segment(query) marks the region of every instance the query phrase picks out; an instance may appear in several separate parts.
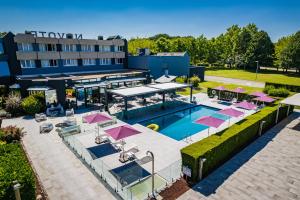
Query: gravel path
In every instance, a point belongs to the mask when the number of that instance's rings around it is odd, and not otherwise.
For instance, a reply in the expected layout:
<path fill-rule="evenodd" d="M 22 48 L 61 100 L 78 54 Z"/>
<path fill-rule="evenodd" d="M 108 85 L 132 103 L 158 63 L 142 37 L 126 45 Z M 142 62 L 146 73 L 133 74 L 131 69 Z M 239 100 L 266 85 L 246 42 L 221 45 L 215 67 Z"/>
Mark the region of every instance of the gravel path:
<path fill-rule="evenodd" d="M 221 77 L 215 76 L 207 76 L 206 74 L 205 79 L 207 81 L 211 81 L 224 83 L 229 84 L 234 84 L 247 86 L 252 87 L 263 88 L 265 87 L 265 83 L 264 82 L 248 81 L 250 80 L 237 79 Z"/>

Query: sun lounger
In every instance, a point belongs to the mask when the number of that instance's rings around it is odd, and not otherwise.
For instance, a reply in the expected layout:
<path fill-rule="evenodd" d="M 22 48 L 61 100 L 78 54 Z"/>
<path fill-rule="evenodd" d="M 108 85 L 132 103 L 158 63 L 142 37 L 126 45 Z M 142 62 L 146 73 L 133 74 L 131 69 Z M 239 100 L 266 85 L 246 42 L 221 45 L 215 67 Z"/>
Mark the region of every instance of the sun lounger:
<path fill-rule="evenodd" d="M 42 124 L 41 124 L 39 128 L 40 128 L 40 133 L 49 133 L 53 128 L 53 124 L 51 123 L 44 123 Z"/>
<path fill-rule="evenodd" d="M 47 116 L 43 113 L 39 113 L 41 114 L 35 114 L 35 119 L 38 123 L 39 122 L 47 120 Z"/>
<path fill-rule="evenodd" d="M 103 128 L 117 123 L 116 117 L 114 117 L 110 120 L 108 120 L 101 122 L 97 123 L 97 125 L 101 128 Z"/>
<path fill-rule="evenodd" d="M 126 143 L 124 140 L 119 141 L 114 143 L 111 143 L 114 148 L 119 151 L 123 150 L 123 148 Z"/>
<path fill-rule="evenodd" d="M 95 141 L 96 144 L 102 144 L 100 143 L 110 142 L 108 135 L 104 134 L 100 134 L 102 135 L 96 136 Z"/>

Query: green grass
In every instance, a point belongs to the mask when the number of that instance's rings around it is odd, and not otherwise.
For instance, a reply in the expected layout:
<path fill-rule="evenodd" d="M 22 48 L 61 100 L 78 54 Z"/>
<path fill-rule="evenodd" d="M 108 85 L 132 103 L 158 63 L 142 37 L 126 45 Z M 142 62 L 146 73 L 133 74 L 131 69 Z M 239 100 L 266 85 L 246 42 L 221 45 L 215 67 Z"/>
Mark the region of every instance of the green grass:
<path fill-rule="evenodd" d="M 231 78 L 235 78 L 247 80 L 262 82 L 269 82 L 285 84 L 296 85 L 300 85 L 300 76 L 298 76 L 294 74 L 284 74 L 281 72 L 272 71 L 268 70 L 260 70 L 256 80 L 256 75 L 254 71 L 234 70 L 208 70 L 204 73 L 207 75 L 213 76 L 217 76 Z"/>
<path fill-rule="evenodd" d="M 234 89 L 238 87 L 241 87 L 245 89 L 246 91 L 246 93 L 251 93 L 257 91 L 261 91 L 264 89 L 262 88 L 258 88 L 246 86 L 239 85 L 233 84 L 228 84 L 216 82 L 209 81 L 205 81 L 200 83 L 198 88 L 193 89 L 193 94 L 199 93 L 201 92 L 205 93 L 207 92 L 207 88 L 213 88 L 221 85 L 228 89 Z M 190 95 L 190 89 L 188 88 L 185 89 L 181 91 L 176 92 L 181 95 Z"/>

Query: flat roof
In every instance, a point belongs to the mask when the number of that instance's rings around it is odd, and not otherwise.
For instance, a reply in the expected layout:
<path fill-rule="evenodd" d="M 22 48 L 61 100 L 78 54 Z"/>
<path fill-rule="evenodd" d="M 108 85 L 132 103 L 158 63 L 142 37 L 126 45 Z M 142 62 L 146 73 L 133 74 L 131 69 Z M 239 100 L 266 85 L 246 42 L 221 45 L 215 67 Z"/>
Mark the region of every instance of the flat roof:
<path fill-rule="evenodd" d="M 147 86 L 150 87 L 162 90 L 170 90 L 179 89 L 183 88 L 190 87 L 190 85 L 186 84 L 171 82 L 167 83 L 151 84 Z"/>
<path fill-rule="evenodd" d="M 31 91 L 46 91 L 52 89 L 50 87 L 46 86 L 32 86 L 34 87 L 30 87 L 26 90 Z"/>
<path fill-rule="evenodd" d="M 161 91 L 158 89 L 145 86 L 138 86 L 140 87 L 136 87 L 121 89 L 109 90 L 110 93 L 125 97 L 137 96 L 140 95 L 154 93 Z"/>
<path fill-rule="evenodd" d="M 178 89 L 188 87 L 190 86 L 186 84 L 174 83 L 163 83 L 161 84 L 153 84 L 142 86 L 127 88 L 123 89 L 119 89 L 109 90 L 110 93 L 115 94 L 119 96 L 128 97 L 137 96 L 147 94 L 151 94 L 160 92 L 165 91 Z"/>
<path fill-rule="evenodd" d="M 300 93 L 296 93 L 298 94 L 295 94 L 292 96 L 285 99 L 280 102 L 282 104 L 292 105 L 295 106 L 300 106 Z"/>

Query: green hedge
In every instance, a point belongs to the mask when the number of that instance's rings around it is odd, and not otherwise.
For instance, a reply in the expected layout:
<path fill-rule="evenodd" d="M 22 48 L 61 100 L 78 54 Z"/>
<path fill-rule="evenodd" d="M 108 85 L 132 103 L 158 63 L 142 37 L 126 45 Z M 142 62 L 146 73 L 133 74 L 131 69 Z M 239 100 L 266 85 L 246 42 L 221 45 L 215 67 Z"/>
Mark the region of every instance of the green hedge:
<path fill-rule="evenodd" d="M 35 181 L 34 174 L 28 162 L 20 144 L 16 143 L 6 144 L 0 141 L 0 199 L 10 200 L 14 200 L 15 198 L 14 192 L 12 186 L 12 182 L 17 179 L 22 186 L 23 186 L 20 191 L 22 200 L 35 200 Z"/>
<path fill-rule="evenodd" d="M 221 132 L 210 136 L 198 142 L 192 144 L 186 147 L 181 150 L 182 160 L 183 166 L 188 166 L 192 171 L 192 176 L 190 181 L 194 182 L 198 181 L 198 177 L 199 161 L 200 158 L 206 158 L 203 168 L 203 175 L 206 176 L 216 168 L 221 165 L 248 144 L 255 139 L 258 135 L 259 128 L 261 121 L 266 121 L 265 126 L 264 124 L 263 132 L 275 125 L 276 115 L 277 109 L 277 105 L 272 107 L 265 107 L 259 112 L 247 117 L 243 120 L 222 131 Z M 287 110 L 287 106 L 285 106 L 280 109 L 279 120 L 280 120 L 286 117 Z M 289 110 L 292 112 L 292 108 Z"/>
<path fill-rule="evenodd" d="M 296 85 L 282 84 L 278 83 L 266 82 L 265 85 L 265 87 L 270 86 L 274 86 L 276 88 L 285 88 L 289 90 L 289 91 L 296 92 L 300 92 L 300 85 Z"/>

